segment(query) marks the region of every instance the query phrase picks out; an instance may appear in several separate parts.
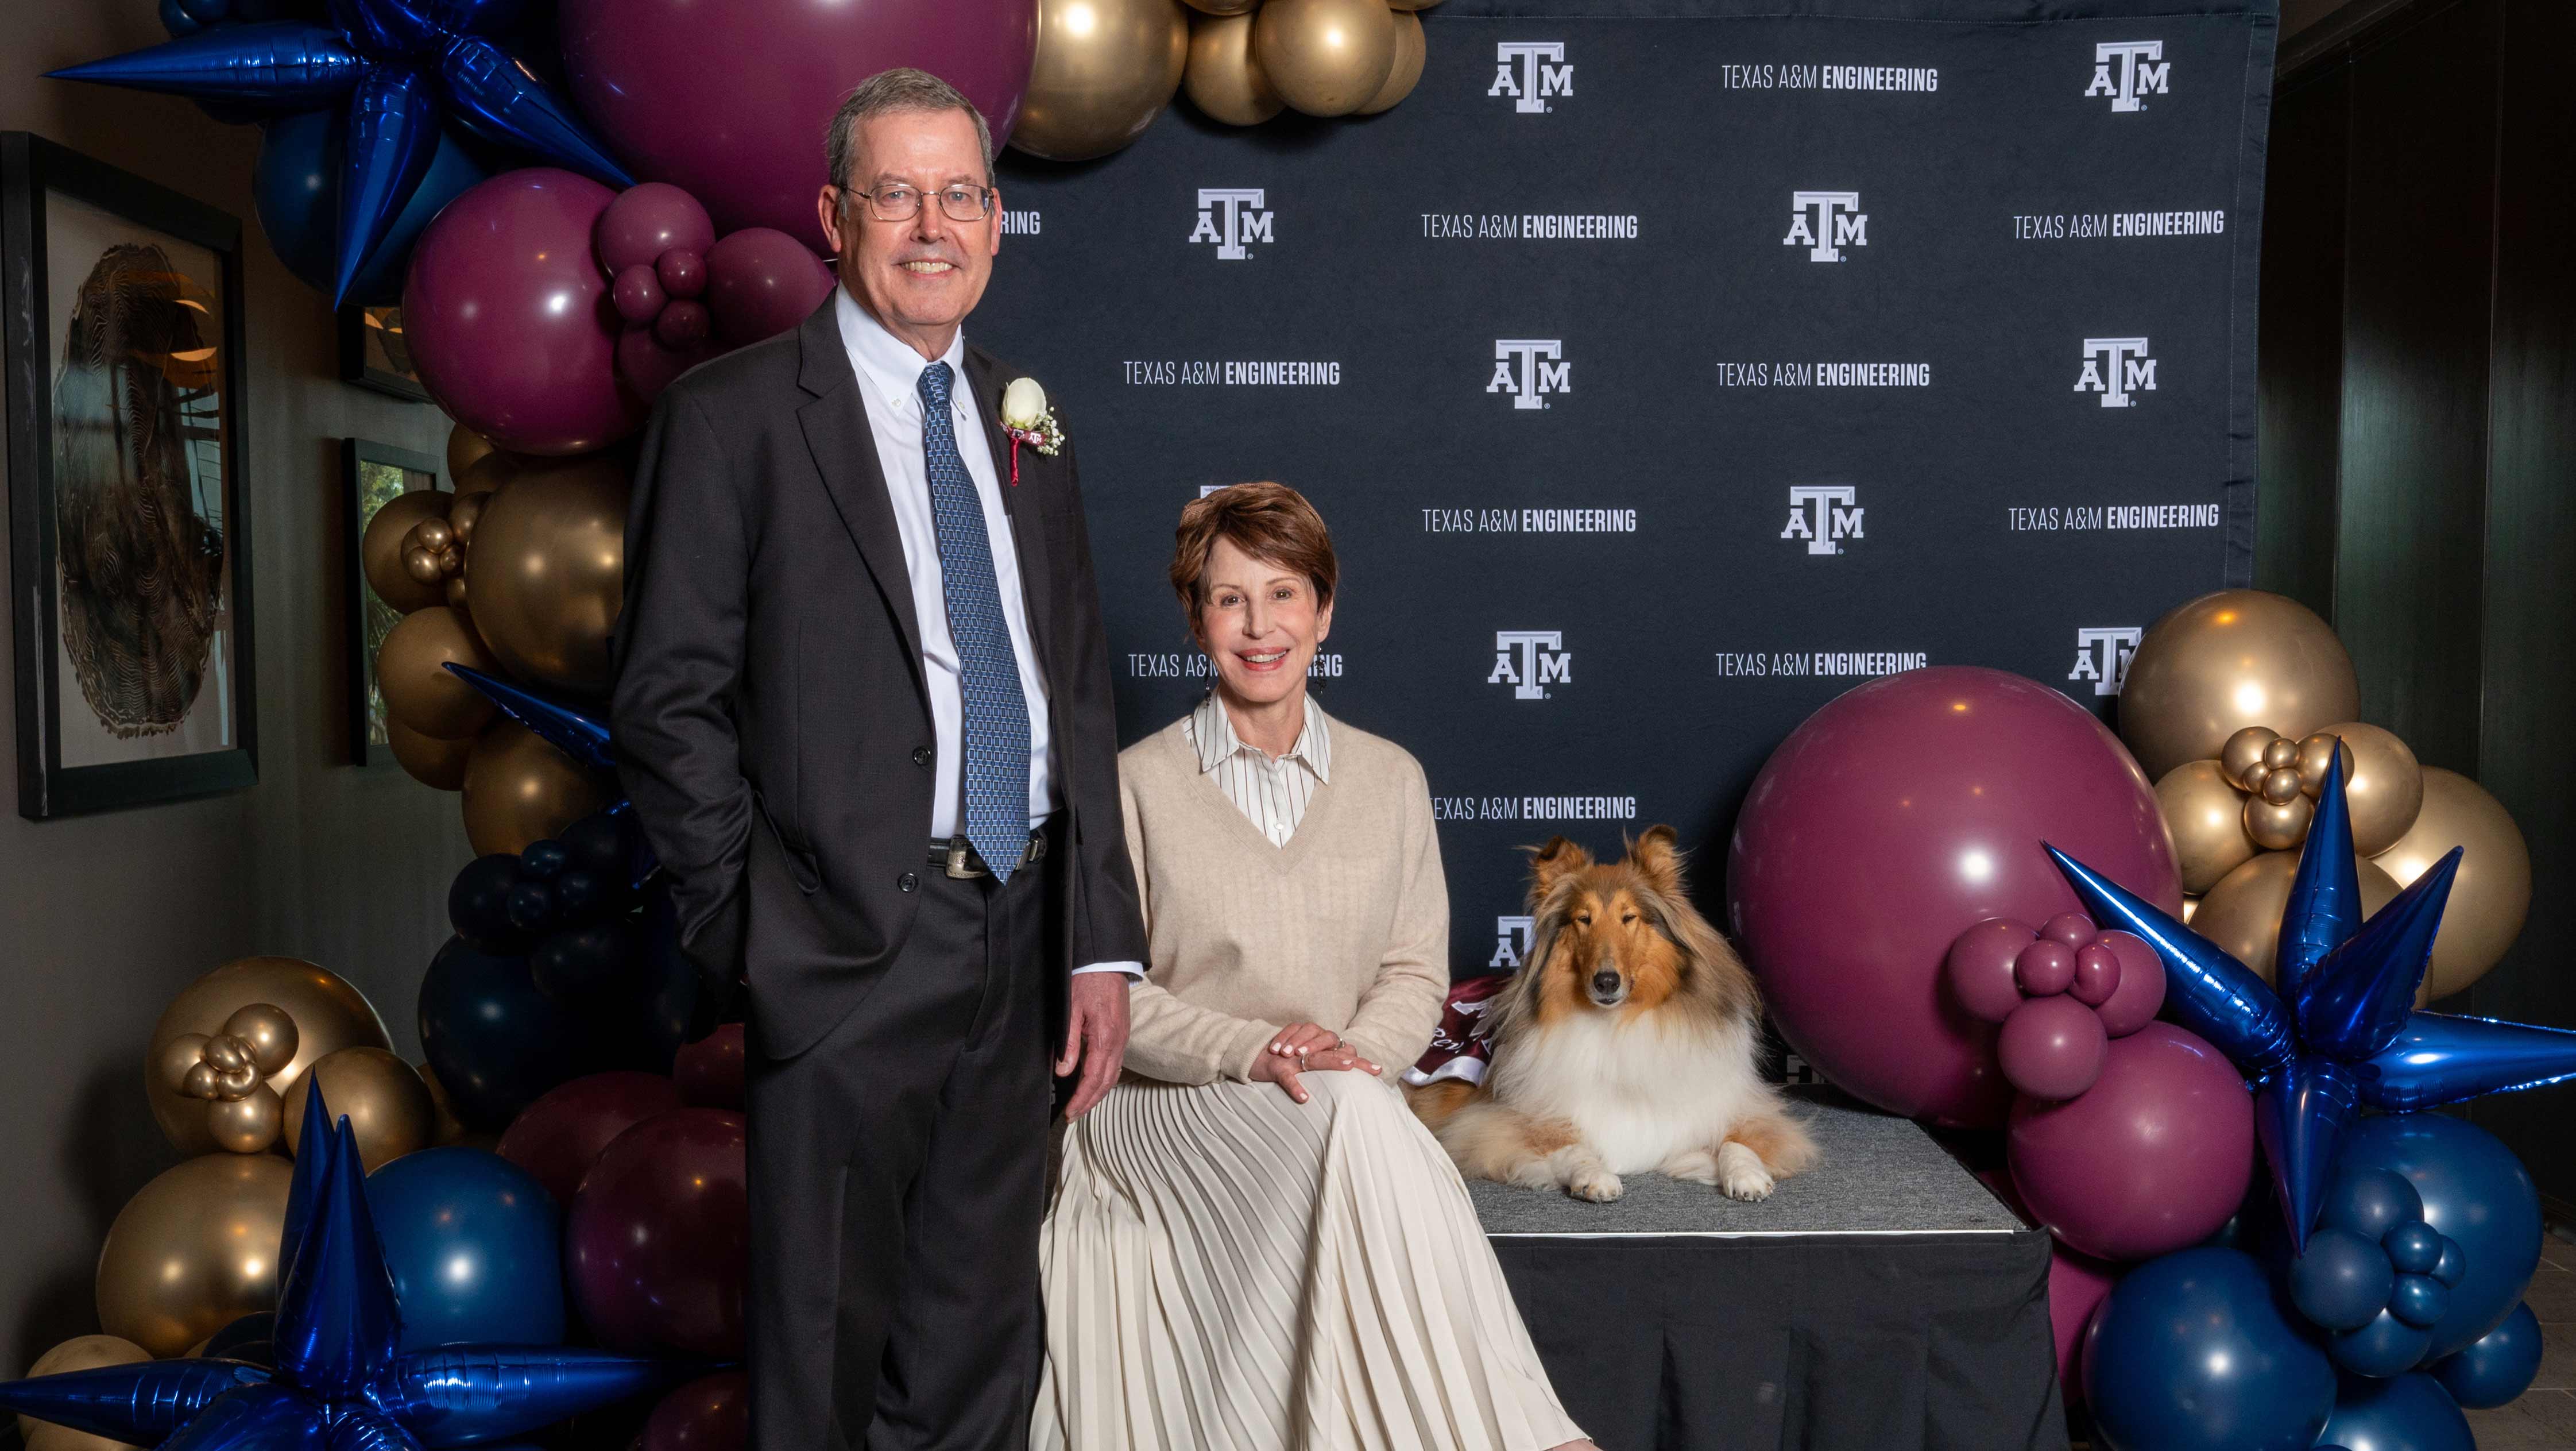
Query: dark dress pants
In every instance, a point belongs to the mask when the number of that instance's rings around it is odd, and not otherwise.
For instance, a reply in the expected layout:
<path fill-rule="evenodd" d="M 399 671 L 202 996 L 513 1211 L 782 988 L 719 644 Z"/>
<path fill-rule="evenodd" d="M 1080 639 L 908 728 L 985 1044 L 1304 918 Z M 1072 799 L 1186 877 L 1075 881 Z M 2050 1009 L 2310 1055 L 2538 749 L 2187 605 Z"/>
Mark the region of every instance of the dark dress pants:
<path fill-rule="evenodd" d="M 1061 972 L 1060 850 L 996 882 L 955 878 L 915 860 L 921 900 L 909 935 L 882 979 L 810 1050 L 773 1062 L 752 1045 L 748 1086 L 751 1243 L 748 1314 L 752 1451 L 1019 1451 L 1024 1445 L 1043 1341 L 1037 1255 L 1052 1095 L 1047 973 Z"/>

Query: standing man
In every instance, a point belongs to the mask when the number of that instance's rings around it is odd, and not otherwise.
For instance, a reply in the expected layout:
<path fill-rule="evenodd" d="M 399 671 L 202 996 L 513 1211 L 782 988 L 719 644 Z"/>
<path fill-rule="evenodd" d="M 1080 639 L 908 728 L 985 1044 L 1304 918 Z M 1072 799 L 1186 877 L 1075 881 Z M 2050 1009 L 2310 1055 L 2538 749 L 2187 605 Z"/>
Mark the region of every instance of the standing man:
<path fill-rule="evenodd" d="M 1026 1435 L 1041 1343 L 1037 1253 L 1053 1075 L 1075 1075 L 1065 1112 L 1078 1117 L 1115 1081 L 1127 1032 L 1127 984 L 1145 955 L 1138 900 L 1120 818 L 1108 656 L 1072 452 L 1020 448 L 1014 473 L 999 413 L 1017 371 L 964 342 L 959 326 L 984 292 L 1002 229 L 987 125 L 957 90 L 906 68 L 868 78 L 833 118 L 818 210 L 840 285 L 796 330 L 705 364 L 667 389 L 647 431 L 631 506 L 613 719 L 627 786 L 672 884 L 682 942 L 721 1001 L 747 988 L 750 1206 L 749 1354 L 754 1451 L 1020 1447 Z"/>

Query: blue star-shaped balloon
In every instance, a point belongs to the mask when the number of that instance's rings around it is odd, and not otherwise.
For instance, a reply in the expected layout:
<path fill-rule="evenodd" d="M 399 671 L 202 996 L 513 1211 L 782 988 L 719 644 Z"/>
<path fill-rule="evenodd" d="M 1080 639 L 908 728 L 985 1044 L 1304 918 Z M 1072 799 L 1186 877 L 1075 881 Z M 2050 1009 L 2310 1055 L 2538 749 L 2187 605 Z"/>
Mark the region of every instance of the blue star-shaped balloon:
<path fill-rule="evenodd" d="M 516 20 L 520 0 L 331 0 L 332 25 L 286 20 L 209 27 L 156 46 L 46 73 L 51 77 L 89 81 L 289 112 L 336 107 L 343 127 L 344 161 L 339 196 L 334 303 L 339 303 L 432 165 L 442 124 L 449 119 L 488 139 L 623 188 L 633 180 L 564 102 L 491 38 Z"/>
<path fill-rule="evenodd" d="M 278 1261 L 285 1269 L 277 1308 L 274 1369 L 220 1357 L 150 1361 L 0 1383 L 0 1407 L 129 1444 L 179 1451 L 414 1451 L 495 1441 L 667 1384 L 685 1369 L 673 1363 L 566 1346 L 453 1346 L 408 1353 L 399 1350 L 402 1321 L 396 1289 L 369 1211 L 354 1134 L 346 1117 L 333 1130 L 317 1083 L 309 1093 L 300 1154 L 295 1162 Z"/>
<path fill-rule="evenodd" d="M 2046 848 L 2098 922 L 2134 933 L 2152 944 L 2168 970 L 2167 1012 L 2229 1057 L 2256 1089 L 2257 1130 L 2294 1247 L 2302 1250 L 2332 1177 L 2343 1134 L 2362 1107 L 2405 1112 L 2576 1077 L 2576 1032 L 2412 1010 L 2463 851 L 2456 847 L 2364 923 L 2338 744 L 2283 912 L 2274 985 L 2174 918 L 2051 846 Z"/>

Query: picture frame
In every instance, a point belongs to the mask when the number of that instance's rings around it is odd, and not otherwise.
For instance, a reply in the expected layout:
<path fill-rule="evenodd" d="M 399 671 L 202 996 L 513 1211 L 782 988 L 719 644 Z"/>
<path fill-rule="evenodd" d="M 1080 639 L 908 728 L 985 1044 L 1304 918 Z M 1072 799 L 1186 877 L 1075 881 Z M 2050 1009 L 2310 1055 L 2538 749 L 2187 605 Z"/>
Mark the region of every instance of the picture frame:
<path fill-rule="evenodd" d="M 342 470 L 346 528 L 349 762 L 363 767 L 394 763 L 386 727 L 387 717 L 375 674 L 375 657 L 387 632 L 403 617 L 400 611 L 377 595 L 365 572 L 363 538 L 377 510 L 396 496 L 426 490 L 452 493 L 453 481 L 445 477 L 441 460 L 417 452 L 353 437 L 342 439 Z"/>
<path fill-rule="evenodd" d="M 413 369 L 402 331 L 400 305 L 365 306 L 350 303 L 340 308 L 337 315 L 341 376 L 346 382 L 407 401 L 427 403 L 433 400 Z"/>
<path fill-rule="evenodd" d="M 252 555 L 244 469 L 243 231 L 238 217 L 28 132 L 0 132 L 0 312 L 5 312 L 7 417 L 20 815 L 36 820 L 163 803 L 248 787 L 257 781 Z"/>

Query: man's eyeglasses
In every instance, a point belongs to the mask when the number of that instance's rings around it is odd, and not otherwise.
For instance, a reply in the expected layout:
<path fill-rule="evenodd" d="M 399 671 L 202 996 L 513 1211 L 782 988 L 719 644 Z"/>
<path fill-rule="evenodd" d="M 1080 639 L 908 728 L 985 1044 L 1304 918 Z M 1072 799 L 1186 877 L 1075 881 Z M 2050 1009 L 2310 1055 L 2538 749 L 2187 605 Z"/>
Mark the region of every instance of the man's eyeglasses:
<path fill-rule="evenodd" d="M 870 214 L 878 220 L 890 222 L 908 221 L 919 215 L 925 194 L 919 189 L 905 184 L 888 184 L 869 191 L 855 191 L 849 194 L 865 198 Z M 951 220 L 959 222 L 981 221 L 990 213 L 994 193 L 992 188 L 955 184 L 935 192 L 942 213 Z"/>

